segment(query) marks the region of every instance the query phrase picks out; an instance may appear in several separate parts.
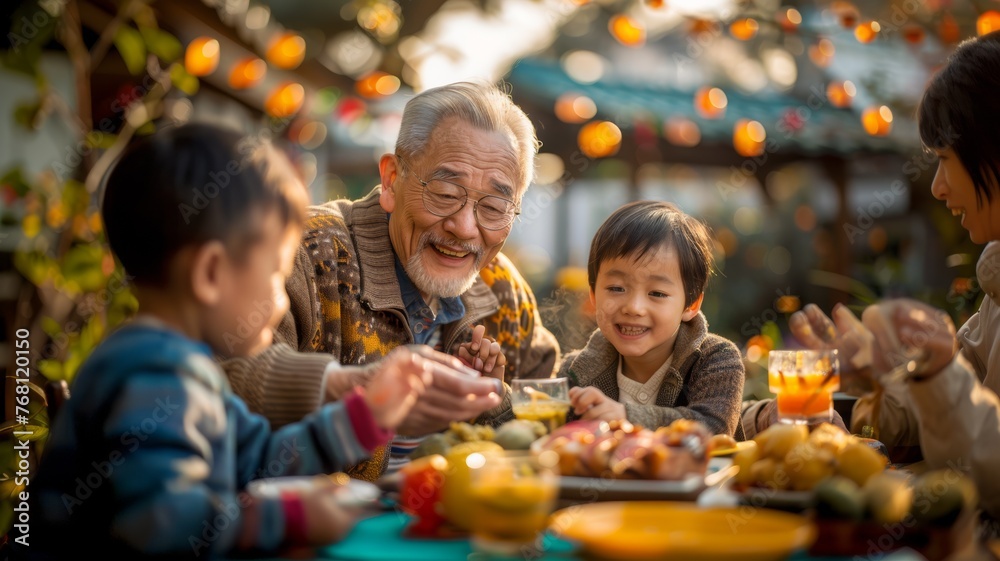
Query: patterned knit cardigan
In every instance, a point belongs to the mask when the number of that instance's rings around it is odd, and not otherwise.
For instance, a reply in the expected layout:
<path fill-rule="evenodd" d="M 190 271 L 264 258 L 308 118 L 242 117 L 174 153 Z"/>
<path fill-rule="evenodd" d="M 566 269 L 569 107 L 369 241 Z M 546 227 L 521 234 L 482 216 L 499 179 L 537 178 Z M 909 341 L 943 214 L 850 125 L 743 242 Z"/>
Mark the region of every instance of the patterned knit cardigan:
<path fill-rule="evenodd" d="M 398 346 L 413 343 L 395 271 L 395 259 L 388 232 L 388 216 L 379 204 L 380 186 L 359 201 L 337 200 L 310 208 L 310 215 L 293 272 L 286 284 L 291 308 L 276 331 L 273 346 L 252 359 L 231 359 L 222 363 L 235 391 L 250 405 L 251 409 L 266 416 L 275 427 L 296 421 L 319 406 L 324 370 L 332 358 L 343 364 L 365 364 L 377 361 Z M 502 346 L 508 362 L 505 374 L 508 381 L 515 377 L 550 377 L 559 358 L 559 346 L 553 335 L 542 326 L 535 299 L 526 281 L 502 253 L 481 270 L 479 278 L 462 297 L 467 313 L 461 320 L 442 327 L 441 344 L 451 354 L 457 354 L 458 345 L 470 339 L 473 326 L 482 322 Z M 502 405 L 480 417 L 479 421 L 497 424 L 511 418 L 509 396 Z M 372 481 L 384 470 L 384 458 L 379 454 L 363 474 L 351 474 Z"/>
<path fill-rule="evenodd" d="M 631 422 L 652 429 L 668 425 L 675 420 L 685 418 L 700 421 L 714 434 L 729 434 L 739 440 L 743 439 L 740 415 L 745 378 L 745 370 L 739 350 L 731 341 L 707 331 L 707 320 L 700 312 L 694 319 L 681 323 L 674 346 L 671 364 L 659 388 L 654 405 L 625 404 L 627 419 Z M 613 400 L 620 401 L 617 372 L 620 354 L 597 328 L 593 333 L 584 349 L 567 354 L 560 367 L 558 376 L 571 378 L 571 385 L 596 387 Z"/>

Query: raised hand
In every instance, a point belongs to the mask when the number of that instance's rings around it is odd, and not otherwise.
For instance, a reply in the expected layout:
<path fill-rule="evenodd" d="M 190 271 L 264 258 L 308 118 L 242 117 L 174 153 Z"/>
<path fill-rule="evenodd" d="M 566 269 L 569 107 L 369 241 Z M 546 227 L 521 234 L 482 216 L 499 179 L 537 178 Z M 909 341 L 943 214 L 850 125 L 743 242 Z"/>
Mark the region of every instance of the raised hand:
<path fill-rule="evenodd" d="M 504 380 L 505 368 L 507 360 L 499 343 L 485 335 L 486 327 L 478 324 L 473 330 L 471 341 L 462 343 L 459 348 L 458 356 L 466 365 L 480 372 L 484 375 L 501 380 Z"/>

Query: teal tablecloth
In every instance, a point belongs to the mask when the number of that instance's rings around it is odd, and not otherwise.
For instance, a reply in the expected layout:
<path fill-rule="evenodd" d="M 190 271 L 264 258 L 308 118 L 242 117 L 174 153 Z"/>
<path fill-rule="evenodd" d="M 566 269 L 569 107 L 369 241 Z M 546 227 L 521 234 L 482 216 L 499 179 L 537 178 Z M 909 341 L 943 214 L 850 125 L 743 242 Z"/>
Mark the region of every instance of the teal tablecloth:
<path fill-rule="evenodd" d="M 300 559 L 355 561 L 498 561 L 502 558 L 473 553 L 468 539 L 440 540 L 424 540 L 403 538 L 403 530 L 409 519 L 404 513 L 387 513 L 362 520 L 342 542 L 319 550 L 311 555 L 296 555 L 289 558 Z M 546 537 L 546 555 L 532 558 L 537 561 L 575 561 L 583 559 L 575 555 L 574 547 L 567 541 Z M 811 557 L 805 552 L 795 552 L 787 561 L 856 561 L 848 557 Z M 902 552 L 881 557 L 879 561 L 920 561 L 922 557 Z"/>

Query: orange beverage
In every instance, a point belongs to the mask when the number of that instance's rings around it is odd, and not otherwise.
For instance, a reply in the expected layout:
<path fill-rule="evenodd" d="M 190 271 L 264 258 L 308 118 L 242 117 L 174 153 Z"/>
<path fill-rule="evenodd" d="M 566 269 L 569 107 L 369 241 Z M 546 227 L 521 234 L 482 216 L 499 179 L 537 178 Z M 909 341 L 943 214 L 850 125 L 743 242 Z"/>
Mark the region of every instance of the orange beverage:
<path fill-rule="evenodd" d="M 796 351 L 777 350 L 769 353 L 768 379 L 770 391 L 776 395 L 779 421 L 789 423 L 811 423 L 832 420 L 833 392 L 839 389 L 840 383 L 839 364 L 836 350 L 814 351 L 810 350 Z"/>

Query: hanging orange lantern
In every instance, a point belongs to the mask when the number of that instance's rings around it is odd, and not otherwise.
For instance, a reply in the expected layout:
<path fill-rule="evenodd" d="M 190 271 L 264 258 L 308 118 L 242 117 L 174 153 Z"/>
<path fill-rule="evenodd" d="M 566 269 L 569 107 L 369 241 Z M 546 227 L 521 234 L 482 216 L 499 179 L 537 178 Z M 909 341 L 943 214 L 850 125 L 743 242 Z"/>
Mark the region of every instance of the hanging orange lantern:
<path fill-rule="evenodd" d="M 291 116 L 298 112 L 302 105 L 304 100 L 304 88 L 300 84 L 292 82 L 285 82 L 274 89 L 265 102 L 265 109 L 268 114 L 274 117 L 282 118 Z"/>
<path fill-rule="evenodd" d="M 190 74 L 194 76 L 205 76 L 214 72 L 218 65 L 220 56 L 220 45 L 217 39 L 209 37 L 198 37 L 190 42 L 187 47 L 185 54 L 185 70 Z"/>
<path fill-rule="evenodd" d="M 844 81 L 842 82 L 831 82 L 828 86 L 826 92 L 829 100 L 833 106 L 841 108 L 848 107 L 856 94 L 856 86 L 850 81 Z"/>
<path fill-rule="evenodd" d="M 733 138 L 733 144 L 737 153 L 745 157 L 753 157 L 761 155 L 764 151 L 766 136 L 766 132 L 763 126 L 759 122 L 747 119 L 739 119 L 734 127 Z"/>
<path fill-rule="evenodd" d="M 286 32 L 280 34 L 272 40 L 267 50 L 266 55 L 267 60 L 276 66 L 283 69 L 293 69 L 299 66 L 304 58 L 306 45 L 303 38 L 293 33 Z"/>
<path fill-rule="evenodd" d="M 859 42 L 867 44 L 875 40 L 878 34 L 881 30 L 881 27 L 879 23 L 875 21 L 868 21 L 858 25 L 855 29 L 855 36 Z"/>
<path fill-rule="evenodd" d="M 265 76 L 267 67 L 264 61 L 255 57 L 248 57 L 237 62 L 233 67 L 230 73 L 228 80 L 230 86 L 235 89 L 246 89 L 257 85 Z"/>
<path fill-rule="evenodd" d="M 866 109 L 862 115 L 862 123 L 867 133 L 873 136 L 886 136 L 891 132 L 893 117 L 891 110 L 885 105 L 878 107 L 873 107 Z"/>
<path fill-rule="evenodd" d="M 611 156 L 617 153 L 621 144 L 622 134 L 620 129 L 613 123 L 609 121 L 594 121 L 583 126 L 578 135 L 578 145 L 583 153 L 589 158 L 599 158 Z"/>
<path fill-rule="evenodd" d="M 752 18 L 745 18 L 734 21 L 730 26 L 730 33 L 737 39 L 744 41 L 749 40 L 756 36 L 759 28 L 758 22 Z"/>
<path fill-rule="evenodd" d="M 977 32 L 980 37 L 996 30 L 1000 30 L 1000 12 L 993 10 L 989 10 L 980 15 L 977 20 Z"/>
<path fill-rule="evenodd" d="M 645 43 L 646 35 L 645 27 L 638 21 L 626 15 L 616 15 L 611 18 L 609 22 L 609 30 L 614 38 L 625 46 L 634 47 L 640 46 Z"/>
<path fill-rule="evenodd" d="M 728 104 L 728 99 L 724 91 L 718 88 L 707 87 L 703 87 L 696 92 L 694 100 L 695 109 L 698 114 L 707 119 L 717 119 L 722 117 Z"/>

